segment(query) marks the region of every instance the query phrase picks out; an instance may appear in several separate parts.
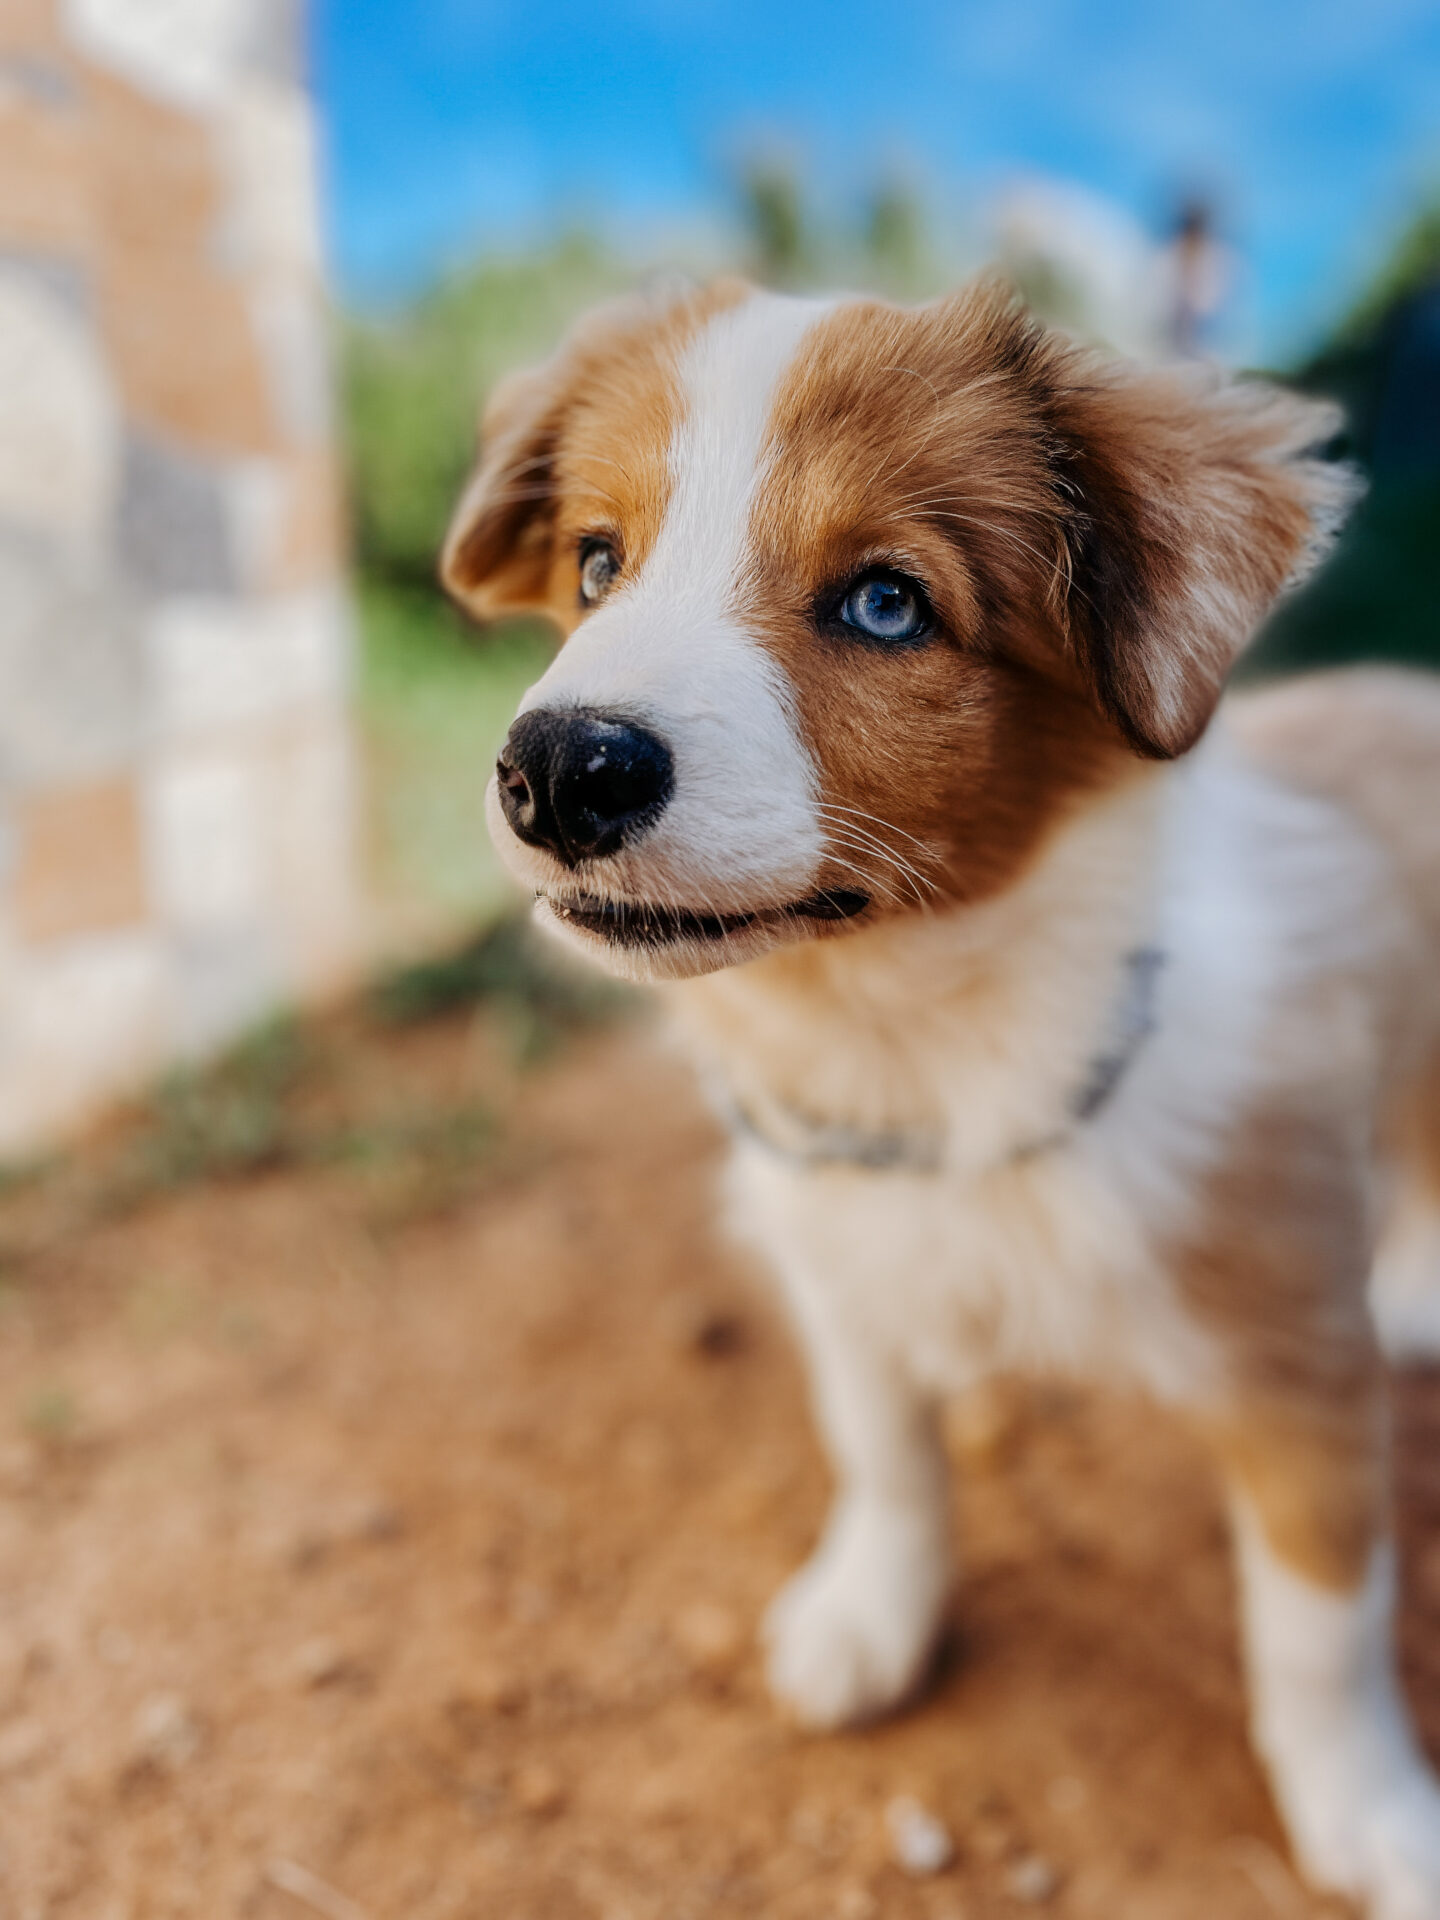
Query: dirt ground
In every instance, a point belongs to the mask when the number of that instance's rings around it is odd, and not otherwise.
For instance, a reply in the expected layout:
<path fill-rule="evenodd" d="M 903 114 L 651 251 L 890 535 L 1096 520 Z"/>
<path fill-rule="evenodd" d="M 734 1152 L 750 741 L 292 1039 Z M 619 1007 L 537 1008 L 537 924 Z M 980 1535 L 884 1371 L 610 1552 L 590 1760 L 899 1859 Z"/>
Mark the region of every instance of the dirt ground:
<path fill-rule="evenodd" d="M 1243 1731 L 1230 1586 L 1218 1506 L 1202 1460 L 1159 1414 L 1051 1388 L 960 1410 L 953 1427 L 965 1579 L 936 1684 L 910 1712 L 860 1735 L 808 1739 L 785 1727 L 766 1700 L 753 1638 L 761 1607 L 814 1538 L 827 1491 L 794 1359 L 760 1280 L 711 1228 L 717 1133 L 644 1020 L 585 1034 L 531 1070 L 514 1068 L 482 1019 L 458 1016 L 349 1039 L 356 1100 L 455 1113 L 483 1097 L 494 1122 L 437 1187 L 374 1153 L 223 1178 L 180 1178 L 46 1232 L 62 1201 L 19 1192 L 0 1206 L 9 1263 L 0 1312 L 0 1912 L 9 1919 L 246 1920 L 694 1920 L 727 1914 L 818 1920 L 975 1920 L 1034 1911 L 1086 1920 L 1259 1920 L 1333 1912 L 1297 1887 Z M 1440 1740 L 1440 1380 L 1402 1383 L 1408 1678 L 1432 1745 Z M 946 1824 L 956 1855 L 944 1872 L 912 1879 L 892 1860 L 884 1809 L 909 1794 Z"/>

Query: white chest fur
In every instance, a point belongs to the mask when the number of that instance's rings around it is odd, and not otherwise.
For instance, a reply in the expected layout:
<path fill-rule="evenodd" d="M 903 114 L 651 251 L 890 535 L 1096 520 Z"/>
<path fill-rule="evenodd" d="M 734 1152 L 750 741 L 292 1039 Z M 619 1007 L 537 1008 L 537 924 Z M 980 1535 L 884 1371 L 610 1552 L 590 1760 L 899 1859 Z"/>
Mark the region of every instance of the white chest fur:
<path fill-rule="evenodd" d="M 1184 1399 L 1206 1388 L 1213 1366 L 1208 1340 L 1181 1313 L 1144 1217 L 1100 1158 L 1082 1141 L 979 1175 L 879 1173 L 839 1168 L 797 1172 L 752 1143 L 738 1147 L 731 1173 L 732 1220 L 768 1258 L 801 1316 L 817 1310 L 836 1315 L 894 1359 L 914 1381 L 937 1393 L 956 1392 L 991 1370 L 1053 1371 L 1133 1378 L 1163 1398 Z"/>
<path fill-rule="evenodd" d="M 1370 850 L 1352 848 L 1332 814 L 1270 787 L 1236 764 L 1223 742 L 1182 768 L 1153 771 L 1064 827 L 1016 889 L 982 908 L 834 942 L 800 957 L 785 955 L 680 989 L 682 1023 L 703 1062 L 750 1112 L 793 1110 L 874 1134 L 922 1129 L 944 1142 L 936 1171 L 791 1165 L 755 1140 L 738 1140 L 731 1175 L 732 1220 L 776 1269 L 799 1316 L 838 1315 L 931 1389 L 952 1391 L 994 1367 L 1127 1375 L 1167 1400 L 1207 1397 L 1218 1384 L 1210 1340 L 1186 1314 L 1164 1259 L 1202 1204 L 1203 1181 L 1247 1105 L 1288 1072 L 1285 1007 L 1315 970 L 1346 966 L 1346 929 L 1361 927 L 1372 954 L 1378 918 Z M 1143 942 L 1165 950 L 1153 1031 L 1101 1114 L 1074 1125 L 1072 1099 L 1112 1019 L 1128 953 Z M 1325 1038 L 1363 1105 L 1378 1051 L 1363 994 L 1353 1003 L 1360 1031 Z M 1059 1134 L 1059 1144 L 1037 1152 L 1020 1148 Z"/>

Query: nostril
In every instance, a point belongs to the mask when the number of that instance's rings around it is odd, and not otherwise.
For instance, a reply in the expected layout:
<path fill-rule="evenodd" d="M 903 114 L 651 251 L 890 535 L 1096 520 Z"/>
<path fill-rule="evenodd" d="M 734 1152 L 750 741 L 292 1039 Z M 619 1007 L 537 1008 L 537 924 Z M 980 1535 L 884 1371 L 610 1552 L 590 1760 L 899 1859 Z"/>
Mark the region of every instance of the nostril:
<path fill-rule="evenodd" d="M 516 802 L 520 804 L 526 803 L 531 798 L 529 785 L 523 773 L 501 757 L 496 764 L 496 771 L 499 784 L 502 790 Z"/>
<path fill-rule="evenodd" d="M 542 710 L 529 711 L 515 723 L 496 764 L 500 803 L 514 833 L 530 844 L 542 846 L 568 864 L 609 856 L 643 832 L 666 807 L 673 785 L 673 763 L 669 748 L 656 734 L 628 719 L 592 709 Z"/>

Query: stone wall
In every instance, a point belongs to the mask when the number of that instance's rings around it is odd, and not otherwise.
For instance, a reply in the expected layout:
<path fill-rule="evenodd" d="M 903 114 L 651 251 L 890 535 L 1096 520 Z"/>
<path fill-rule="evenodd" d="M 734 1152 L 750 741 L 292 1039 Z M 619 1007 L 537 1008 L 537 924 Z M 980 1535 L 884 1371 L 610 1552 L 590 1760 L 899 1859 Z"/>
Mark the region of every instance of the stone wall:
<path fill-rule="evenodd" d="M 313 121 L 301 80 L 298 7 L 292 0 L 4 0 L 0 12 L 0 1156 L 26 1148 L 175 1054 L 212 1046 L 283 998 L 322 990 L 343 976 L 356 951 L 353 766 L 345 703 L 348 647 L 316 213 Z"/>

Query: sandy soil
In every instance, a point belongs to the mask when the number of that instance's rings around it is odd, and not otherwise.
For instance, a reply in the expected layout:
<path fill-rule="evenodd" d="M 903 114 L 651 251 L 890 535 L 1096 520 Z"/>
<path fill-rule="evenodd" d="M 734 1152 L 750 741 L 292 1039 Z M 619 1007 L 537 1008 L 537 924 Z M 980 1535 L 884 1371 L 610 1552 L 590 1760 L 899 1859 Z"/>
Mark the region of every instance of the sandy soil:
<path fill-rule="evenodd" d="M 454 1020 L 360 1041 L 359 1081 L 393 1099 L 454 1101 L 480 1086 L 504 1114 L 498 1135 L 444 1191 L 396 1194 L 374 1170 L 318 1167 L 188 1185 L 13 1250 L 0 1312 L 0 1906 L 6 1917 L 335 1919 L 698 1920 L 710 1915 L 971 1920 L 1032 1910 L 1096 1920 L 1261 1920 L 1331 1911 L 1299 1890 L 1245 1743 L 1221 1520 L 1203 1461 L 1159 1415 L 1050 1388 L 962 1410 L 954 1422 L 966 1580 L 935 1686 L 910 1712 L 864 1734 L 817 1740 L 790 1732 L 767 1704 L 753 1643 L 760 1608 L 815 1535 L 827 1489 L 786 1337 L 758 1279 L 710 1227 L 717 1137 L 643 1023 L 588 1036 L 525 1075 L 503 1067 L 489 1038 Z M 1432 1743 L 1440 1733 L 1440 1384 L 1415 1380 L 1402 1389 L 1409 1679 Z M 907 1793 L 946 1823 L 957 1853 L 945 1872 L 912 1879 L 892 1860 L 883 1810 Z"/>

